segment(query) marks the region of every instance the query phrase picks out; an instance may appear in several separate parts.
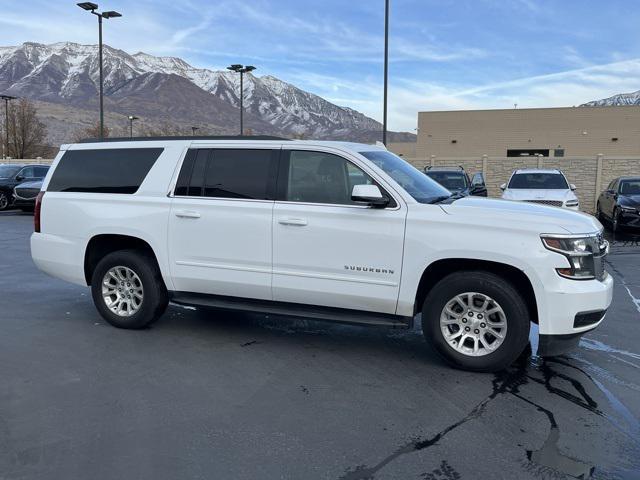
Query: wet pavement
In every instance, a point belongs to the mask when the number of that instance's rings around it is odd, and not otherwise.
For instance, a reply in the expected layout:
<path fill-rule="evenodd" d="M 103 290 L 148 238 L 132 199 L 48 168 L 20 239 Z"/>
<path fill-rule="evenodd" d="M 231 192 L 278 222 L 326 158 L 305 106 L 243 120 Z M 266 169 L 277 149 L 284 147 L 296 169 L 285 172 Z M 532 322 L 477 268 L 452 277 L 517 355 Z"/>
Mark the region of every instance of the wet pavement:
<path fill-rule="evenodd" d="M 413 331 L 370 329 L 256 315 L 224 313 L 173 306 L 153 328 L 142 331 L 121 331 L 106 325 L 93 308 L 88 290 L 42 275 L 31 263 L 27 243 L 33 221 L 28 215 L 0 214 L 0 479 L 119 478 L 154 479 L 370 479 L 639 479 L 640 469 L 640 237 L 630 233 L 613 238 L 607 269 L 616 279 L 613 305 L 603 326 L 584 337 L 578 349 L 567 356 L 545 361 L 535 356 L 536 341 L 516 365 L 498 374 L 475 374 L 449 369 L 424 343 L 417 325 Z"/>

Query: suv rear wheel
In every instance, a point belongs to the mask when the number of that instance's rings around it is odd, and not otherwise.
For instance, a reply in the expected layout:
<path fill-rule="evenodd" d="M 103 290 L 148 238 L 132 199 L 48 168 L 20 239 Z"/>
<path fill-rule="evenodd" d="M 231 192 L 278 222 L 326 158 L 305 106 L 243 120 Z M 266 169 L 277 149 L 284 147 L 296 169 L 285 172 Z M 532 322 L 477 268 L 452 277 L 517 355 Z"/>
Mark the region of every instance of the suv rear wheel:
<path fill-rule="evenodd" d="M 426 297 L 422 312 L 423 332 L 427 340 L 445 360 L 455 366 L 466 370 L 492 372 L 505 368 L 518 358 L 528 343 L 530 324 L 530 316 L 524 299 L 510 283 L 498 275 L 483 271 L 464 271 L 450 274 L 437 283 Z"/>
<path fill-rule="evenodd" d="M 0 192 L 0 211 L 6 210 L 9 206 L 11 202 L 11 198 L 7 192 L 1 191 Z"/>
<path fill-rule="evenodd" d="M 91 285 L 93 301 L 101 316 L 112 325 L 119 328 L 136 329 L 143 328 L 155 322 L 164 312 L 168 304 L 168 296 L 167 291 L 154 258 L 146 252 L 134 250 L 121 250 L 106 255 L 98 264 L 93 272 Z"/>

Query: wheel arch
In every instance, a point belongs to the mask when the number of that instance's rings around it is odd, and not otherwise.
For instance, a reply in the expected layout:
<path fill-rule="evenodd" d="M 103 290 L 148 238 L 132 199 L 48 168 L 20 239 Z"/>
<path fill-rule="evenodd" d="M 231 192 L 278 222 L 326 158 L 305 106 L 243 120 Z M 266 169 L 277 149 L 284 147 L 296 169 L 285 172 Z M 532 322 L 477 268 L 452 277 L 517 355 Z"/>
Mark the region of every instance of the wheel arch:
<path fill-rule="evenodd" d="M 91 285 L 91 279 L 98 263 L 105 256 L 116 251 L 123 250 L 137 250 L 146 252 L 154 259 L 156 266 L 160 269 L 159 262 L 154 250 L 148 242 L 141 238 L 133 236 L 120 234 L 99 234 L 92 237 L 89 241 L 85 250 L 84 261 L 84 274 L 87 285 Z"/>
<path fill-rule="evenodd" d="M 511 265 L 495 261 L 461 258 L 448 258 L 435 261 L 429 265 L 423 272 L 419 282 L 414 304 L 414 315 L 420 312 L 423 304 L 429 292 L 440 280 L 450 273 L 463 270 L 472 271 L 487 271 L 498 275 L 512 282 L 517 290 L 521 292 L 526 303 L 532 321 L 538 325 L 538 305 L 533 284 L 524 271 Z"/>

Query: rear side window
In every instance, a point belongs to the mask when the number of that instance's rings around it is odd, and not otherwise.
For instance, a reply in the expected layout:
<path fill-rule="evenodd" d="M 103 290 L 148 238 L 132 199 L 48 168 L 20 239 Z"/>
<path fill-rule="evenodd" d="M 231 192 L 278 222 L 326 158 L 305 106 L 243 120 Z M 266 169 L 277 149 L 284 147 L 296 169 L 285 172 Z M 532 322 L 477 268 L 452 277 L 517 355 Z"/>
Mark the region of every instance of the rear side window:
<path fill-rule="evenodd" d="M 175 196 L 188 196 L 244 199 L 273 200 L 278 157 L 278 151 L 272 150 L 232 149 L 199 149 L 189 151 L 181 169 L 175 191 Z"/>
<path fill-rule="evenodd" d="M 54 192 L 80 192 L 103 193 L 132 194 L 136 192 L 162 152 L 163 148 L 136 148 L 129 149 L 70 150 L 65 153 L 60 160 L 49 183 L 47 190 Z"/>

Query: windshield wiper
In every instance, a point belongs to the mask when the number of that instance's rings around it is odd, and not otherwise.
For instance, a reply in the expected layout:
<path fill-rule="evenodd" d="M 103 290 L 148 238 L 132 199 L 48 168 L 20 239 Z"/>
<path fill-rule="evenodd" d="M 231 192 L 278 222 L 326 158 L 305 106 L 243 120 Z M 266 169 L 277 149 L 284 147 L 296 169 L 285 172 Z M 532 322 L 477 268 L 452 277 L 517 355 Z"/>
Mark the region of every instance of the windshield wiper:
<path fill-rule="evenodd" d="M 464 197 L 464 195 L 458 192 L 459 193 L 454 193 L 450 195 L 444 195 L 436 197 L 432 200 L 427 203 L 431 204 L 435 204 L 440 203 L 444 201 L 449 200 L 453 201 Z"/>

